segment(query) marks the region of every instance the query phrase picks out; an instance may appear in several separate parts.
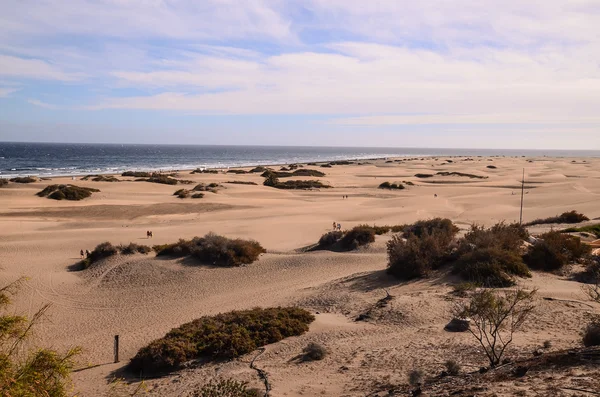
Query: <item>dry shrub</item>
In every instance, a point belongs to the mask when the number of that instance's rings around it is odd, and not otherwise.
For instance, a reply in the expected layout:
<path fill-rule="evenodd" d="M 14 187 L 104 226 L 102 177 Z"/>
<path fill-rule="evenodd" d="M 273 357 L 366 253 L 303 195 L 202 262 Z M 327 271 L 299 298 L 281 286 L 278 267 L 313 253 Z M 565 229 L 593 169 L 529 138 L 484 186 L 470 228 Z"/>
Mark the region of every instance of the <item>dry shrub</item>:
<path fill-rule="evenodd" d="M 191 195 L 191 198 L 194 199 L 199 199 L 204 197 L 204 193 L 195 193 Z"/>
<path fill-rule="evenodd" d="M 238 381 L 231 379 L 219 379 L 221 380 L 214 381 L 214 380 L 203 386 L 200 389 L 193 392 L 191 397 L 260 397 L 265 393 L 260 393 L 257 389 L 251 388 L 252 389 L 247 388 L 247 383 Z"/>
<path fill-rule="evenodd" d="M 581 242 L 579 237 L 563 234 L 557 231 L 550 231 L 539 236 L 539 240 L 533 245 L 529 249 L 523 258 L 525 262 L 530 268 L 548 271 L 555 271 L 560 269 L 569 264 L 580 260 L 591 253 L 591 247 Z"/>
<path fill-rule="evenodd" d="M 350 230 L 345 233 L 340 242 L 342 248 L 348 250 L 353 250 L 357 248 L 362 246 L 367 245 L 375 241 L 375 230 L 369 226 L 359 225 Z"/>
<path fill-rule="evenodd" d="M 462 278 L 478 285 L 489 287 L 506 287 L 515 285 L 514 275 L 522 277 L 531 277 L 530 271 L 523 261 L 520 255 L 515 252 L 492 247 L 493 248 L 477 248 L 461 255 L 454 264 L 454 272 L 460 274 Z"/>
<path fill-rule="evenodd" d="M 148 246 L 135 243 L 131 243 L 128 245 L 119 245 L 117 248 L 120 253 L 124 255 L 131 255 L 137 253 L 146 254 L 150 254 L 148 253 L 152 252 L 152 248 Z"/>
<path fill-rule="evenodd" d="M 520 254 L 524 240 L 528 238 L 528 232 L 518 223 L 508 224 L 501 222 L 487 229 L 481 226 L 473 225 L 470 230 L 458 243 L 458 248 L 455 254 L 454 273 L 460 274 L 465 280 L 487 287 L 507 287 L 515 284 L 513 276 L 530 277 L 530 273 Z"/>
<path fill-rule="evenodd" d="M 598 224 L 594 224 L 577 228 L 568 228 L 561 231 L 563 233 L 573 233 L 577 232 L 584 233 L 589 233 L 594 235 L 598 238 L 600 238 L 600 223 Z"/>
<path fill-rule="evenodd" d="M 91 196 L 93 192 L 101 192 L 97 189 L 84 187 L 80 187 L 72 185 L 66 185 L 62 184 L 60 185 L 56 184 L 54 185 L 50 185 L 45 188 L 41 191 L 35 194 L 40 197 L 45 197 L 56 200 L 68 200 L 77 201 Z"/>
<path fill-rule="evenodd" d="M 344 233 L 341 231 L 332 231 L 326 233 L 321 236 L 318 243 L 318 247 L 321 248 L 329 248 L 338 243 L 341 238 L 343 237 Z"/>
<path fill-rule="evenodd" d="M 461 370 L 461 365 L 456 361 L 452 359 L 445 361 L 446 372 L 450 375 L 455 376 L 459 374 Z"/>
<path fill-rule="evenodd" d="M 323 346 L 319 344 L 311 342 L 303 350 L 304 360 L 311 361 L 318 361 L 324 359 L 328 353 L 327 349 Z"/>
<path fill-rule="evenodd" d="M 209 169 L 202 169 L 198 168 L 194 170 L 189 174 L 195 174 L 199 173 L 202 174 L 206 173 L 211 174 L 217 174 L 218 172 L 217 170 Z"/>
<path fill-rule="evenodd" d="M 28 176 L 26 177 L 19 177 L 11 178 L 10 181 L 11 182 L 24 184 L 37 182 L 37 178 Z"/>
<path fill-rule="evenodd" d="M 8 185 L 9 181 L 8 180 L 4 178 L 0 178 L 0 187 L 2 187 Z"/>
<path fill-rule="evenodd" d="M 409 372 L 408 377 L 409 384 L 412 386 L 418 386 L 422 384 L 423 384 L 424 378 L 424 374 L 423 370 L 419 369 L 414 369 Z"/>
<path fill-rule="evenodd" d="M 444 218 L 432 218 L 434 219 L 418 221 L 410 225 L 405 226 L 403 230 L 403 235 L 406 239 L 412 234 L 420 237 L 426 233 L 431 235 L 435 232 L 439 238 L 443 239 L 442 244 L 449 244 L 451 240 L 455 237 L 459 230 L 459 229 L 450 219 Z"/>
<path fill-rule="evenodd" d="M 153 176 L 151 175 L 153 174 L 149 172 L 135 171 L 126 171 L 122 173 L 121 176 L 128 177 L 144 178 Z"/>
<path fill-rule="evenodd" d="M 600 346 L 600 320 L 596 319 L 588 324 L 583 331 L 583 336 L 582 341 L 585 347 L 595 346 Z"/>
<path fill-rule="evenodd" d="M 406 280 L 430 276 L 432 270 L 437 268 L 443 264 L 447 259 L 449 254 L 449 243 L 445 244 L 438 236 L 439 232 L 435 231 L 431 234 L 424 232 L 420 237 L 414 234 L 410 234 L 406 239 L 399 235 L 394 235 L 391 240 L 387 243 L 388 263 L 388 272 L 398 278 Z"/>
<path fill-rule="evenodd" d="M 257 260 L 260 254 L 266 251 L 259 243 L 253 240 L 231 239 L 211 233 L 209 233 L 203 237 L 196 237 L 188 241 L 181 239 L 177 243 L 157 246 L 153 247 L 158 256 L 164 255 L 168 256 L 181 257 L 190 256 L 204 263 L 212 264 L 216 266 L 239 266 L 252 263 Z"/>
<path fill-rule="evenodd" d="M 231 169 L 226 171 L 228 172 L 226 173 L 239 174 L 245 174 L 249 172 L 244 170 L 238 169 Z"/>
<path fill-rule="evenodd" d="M 397 190 L 401 190 L 405 189 L 405 186 L 403 184 L 391 183 L 386 181 L 386 182 L 381 183 L 378 187 L 380 189 Z"/>
<path fill-rule="evenodd" d="M 190 195 L 190 191 L 187 189 L 180 189 L 176 191 L 175 191 L 173 195 L 174 195 L 181 199 L 188 198 Z"/>
<path fill-rule="evenodd" d="M 232 359 L 251 352 L 259 347 L 279 341 L 287 337 L 300 335 L 308 331 L 309 324 L 314 320 L 314 316 L 305 310 L 297 307 L 262 308 L 242 311 L 234 311 L 213 316 L 205 316 L 172 330 L 164 337 L 153 342 L 139 350 L 129 363 L 128 368 L 132 373 L 147 375 L 168 372 L 178 369 L 184 362 L 195 359 L 219 360 L 226 359 Z"/>
<path fill-rule="evenodd" d="M 414 175 L 415 177 L 420 178 L 429 178 L 435 176 L 432 174 L 418 173 Z"/>
<path fill-rule="evenodd" d="M 161 184 L 174 185 L 178 184 L 178 180 L 169 176 L 163 175 L 154 175 L 148 178 L 138 179 L 135 181 L 142 181 Z"/>
<path fill-rule="evenodd" d="M 527 223 L 524 225 L 529 226 L 543 224 L 566 223 L 578 223 L 590 220 L 588 217 L 574 210 L 572 210 L 553 217 L 544 218 L 535 220 Z"/>

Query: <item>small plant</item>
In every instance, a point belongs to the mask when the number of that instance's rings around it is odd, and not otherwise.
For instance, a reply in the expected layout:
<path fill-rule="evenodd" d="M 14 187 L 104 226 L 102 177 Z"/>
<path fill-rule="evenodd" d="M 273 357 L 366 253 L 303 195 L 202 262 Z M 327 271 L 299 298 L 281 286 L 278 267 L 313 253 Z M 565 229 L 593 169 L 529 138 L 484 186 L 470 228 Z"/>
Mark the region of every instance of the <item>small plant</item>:
<path fill-rule="evenodd" d="M 152 252 L 152 248 L 148 246 L 134 243 L 130 243 L 129 245 L 118 245 L 117 250 L 123 255 L 132 255 L 136 253 L 147 254 L 148 254 Z M 111 244 L 109 243 L 104 243 L 107 244 Z"/>
<path fill-rule="evenodd" d="M 551 341 L 549 340 L 547 340 L 543 342 L 543 347 L 544 349 L 548 349 L 552 348 L 553 345 Z"/>
<path fill-rule="evenodd" d="M 450 359 L 445 362 L 446 372 L 450 375 L 454 376 L 458 375 L 461 371 L 461 366 L 457 361 Z"/>
<path fill-rule="evenodd" d="M 205 316 L 171 330 L 163 338 L 156 340 L 139 350 L 129 363 L 128 368 L 132 373 L 148 375 L 169 372 L 179 369 L 183 363 L 195 359 L 217 360 L 232 359 L 251 352 L 259 347 L 279 341 L 287 337 L 300 335 L 308 331 L 309 324 L 314 320 L 314 316 L 305 310 L 297 307 L 277 307 L 279 308 L 256 309 L 224 313 L 213 316 Z"/>
<path fill-rule="evenodd" d="M 81 350 L 73 347 L 64 354 L 47 348 L 33 349 L 28 344 L 28 339 L 32 332 L 48 310 L 49 305 L 44 305 L 29 319 L 23 316 L 16 315 L 8 310 L 12 297 L 17 291 L 24 279 L 20 279 L 15 282 L 0 288 L 0 395 L 5 396 L 12 396 L 35 397 L 39 396 L 64 397 L 71 395 L 69 384 L 69 376 L 74 364 L 74 358 Z"/>
<path fill-rule="evenodd" d="M 392 183 L 388 182 L 384 182 L 380 184 L 378 188 L 380 189 L 397 190 L 401 190 L 405 189 L 405 186 L 402 184 Z"/>
<path fill-rule="evenodd" d="M 238 381 L 231 379 L 221 379 L 217 381 L 213 380 L 199 389 L 193 392 L 191 397 L 262 397 L 261 393 L 256 389 L 247 389 L 247 383 Z"/>
<path fill-rule="evenodd" d="M 204 193 L 195 193 L 191 195 L 191 198 L 194 199 L 199 199 L 204 197 Z"/>
<path fill-rule="evenodd" d="M 188 241 L 180 239 L 178 243 L 155 246 L 152 248 L 157 252 L 157 256 L 163 256 L 184 257 L 189 256 L 196 259 L 201 262 L 218 266 L 239 266 L 252 263 L 258 259 L 260 255 L 267 251 L 257 242 L 252 240 L 232 239 L 217 235 L 213 233 L 209 233 L 203 237 L 196 237 Z"/>
<path fill-rule="evenodd" d="M 424 380 L 424 372 L 420 369 L 414 369 L 409 372 L 408 377 L 409 384 L 414 387 L 422 385 Z"/>
<path fill-rule="evenodd" d="M 323 360 L 326 356 L 328 352 L 326 348 L 319 344 L 310 342 L 303 350 L 305 360 L 316 361 Z"/>
<path fill-rule="evenodd" d="M 470 294 L 468 293 L 475 291 L 477 288 L 477 284 L 469 282 L 461 282 L 463 283 L 456 284 L 453 289 L 452 294 L 458 297 L 466 297 Z"/>
<path fill-rule="evenodd" d="M 525 226 L 530 226 L 542 224 L 567 223 L 578 223 L 590 220 L 588 217 L 574 210 L 572 210 L 553 217 L 539 219 L 526 223 Z"/>
<path fill-rule="evenodd" d="M 568 264 L 573 263 L 585 257 L 591 253 L 591 247 L 581 242 L 579 237 L 563 234 L 557 231 L 550 231 L 539 236 L 539 240 L 533 245 L 529 249 L 523 258 L 525 262 L 530 268 L 548 271 L 554 271 L 560 269 Z"/>
<path fill-rule="evenodd" d="M 483 349 L 492 369 L 500 364 L 506 350 L 513 341 L 514 333 L 521 329 L 524 323 L 534 310 L 535 306 L 534 300 L 536 289 L 530 292 L 520 289 L 510 291 L 498 292 L 493 290 L 485 289 L 474 293 L 468 301 L 456 301 L 453 310 L 453 317 L 458 318 L 471 318 L 471 326 L 468 330 L 478 342 Z"/>
<path fill-rule="evenodd" d="M 84 199 L 89 197 L 95 192 L 100 192 L 100 190 L 98 189 L 83 187 L 79 187 L 74 185 L 60 185 L 56 184 L 54 185 L 50 185 L 45 188 L 41 191 L 36 194 L 37 196 L 42 197 L 46 197 L 50 199 L 59 200 L 71 200 L 76 201 Z"/>
<path fill-rule="evenodd" d="M 600 320 L 596 319 L 587 325 L 583 332 L 583 336 L 582 341 L 585 347 L 595 346 L 600 346 Z"/>
<path fill-rule="evenodd" d="M 361 246 L 367 245 L 375 241 L 375 233 L 374 229 L 368 226 L 357 226 L 352 229 L 346 232 L 340 241 L 342 248 L 349 250 L 353 250 Z"/>
<path fill-rule="evenodd" d="M 38 179 L 34 177 L 26 176 L 28 177 L 18 177 L 12 178 L 11 177 L 10 182 L 17 183 L 25 184 L 29 183 L 33 183 L 38 181 Z"/>

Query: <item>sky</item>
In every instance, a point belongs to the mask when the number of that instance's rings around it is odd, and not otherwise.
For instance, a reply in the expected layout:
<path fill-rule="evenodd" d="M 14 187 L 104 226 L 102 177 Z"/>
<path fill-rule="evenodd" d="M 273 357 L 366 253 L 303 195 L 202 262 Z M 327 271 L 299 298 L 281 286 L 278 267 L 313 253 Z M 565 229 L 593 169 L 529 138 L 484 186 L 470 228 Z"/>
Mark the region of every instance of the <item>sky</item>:
<path fill-rule="evenodd" d="M 0 0 L 0 141 L 63 142 L 412 147 L 578 149 L 600 150 L 600 0 L 367 0 Z"/>

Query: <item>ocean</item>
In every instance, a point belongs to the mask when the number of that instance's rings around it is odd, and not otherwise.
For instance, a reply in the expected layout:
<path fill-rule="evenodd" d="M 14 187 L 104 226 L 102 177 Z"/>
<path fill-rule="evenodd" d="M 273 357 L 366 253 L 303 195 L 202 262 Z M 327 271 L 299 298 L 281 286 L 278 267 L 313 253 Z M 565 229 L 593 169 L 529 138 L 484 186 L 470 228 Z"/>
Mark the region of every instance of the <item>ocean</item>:
<path fill-rule="evenodd" d="M 200 168 L 221 168 L 260 165 L 283 164 L 358 159 L 367 159 L 393 157 L 448 156 L 458 155 L 463 156 L 540 156 L 563 157 L 600 157 L 600 151 L 469 149 L 401 148 L 316 147 L 248 146 L 167 145 L 123 144 L 76 144 L 54 143 L 28 143 L 0 142 L 0 177 L 8 177 L 30 175 L 41 176 L 64 176 L 109 173 L 119 173 L 126 170 L 175 170 Z"/>

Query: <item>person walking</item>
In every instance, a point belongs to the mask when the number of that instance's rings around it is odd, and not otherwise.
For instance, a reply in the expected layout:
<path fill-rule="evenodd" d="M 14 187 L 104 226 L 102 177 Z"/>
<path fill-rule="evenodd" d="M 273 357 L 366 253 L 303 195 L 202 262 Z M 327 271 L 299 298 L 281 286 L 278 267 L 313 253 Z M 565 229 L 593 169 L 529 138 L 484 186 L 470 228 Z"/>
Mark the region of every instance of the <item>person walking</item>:
<path fill-rule="evenodd" d="M 84 259 L 84 251 L 82 250 L 80 250 L 80 255 L 81 259 Z"/>

